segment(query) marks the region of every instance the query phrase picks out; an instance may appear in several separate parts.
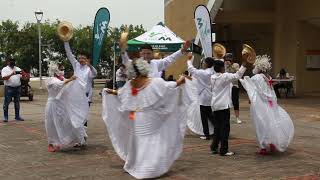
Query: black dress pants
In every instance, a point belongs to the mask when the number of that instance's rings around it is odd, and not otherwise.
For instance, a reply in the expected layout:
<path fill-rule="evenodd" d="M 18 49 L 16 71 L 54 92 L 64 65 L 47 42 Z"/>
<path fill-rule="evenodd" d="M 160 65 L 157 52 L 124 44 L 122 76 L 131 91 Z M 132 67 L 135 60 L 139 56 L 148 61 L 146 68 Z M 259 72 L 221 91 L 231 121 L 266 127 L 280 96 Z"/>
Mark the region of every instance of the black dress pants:
<path fill-rule="evenodd" d="M 226 109 L 222 110 L 216 111 L 213 112 L 215 120 L 215 125 L 214 127 L 215 135 L 212 142 L 211 147 L 211 151 L 217 151 L 218 148 L 220 143 L 220 154 L 223 155 L 227 153 L 228 151 L 228 141 L 230 130 L 230 109 Z"/>
<path fill-rule="evenodd" d="M 204 106 L 200 105 L 200 112 L 202 123 L 203 128 L 203 132 L 206 137 L 209 137 L 210 136 L 209 131 L 208 121 L 210 121 L 214 127 L 214 120 L 213 113 L 211 107 L 212 106 Z"/>

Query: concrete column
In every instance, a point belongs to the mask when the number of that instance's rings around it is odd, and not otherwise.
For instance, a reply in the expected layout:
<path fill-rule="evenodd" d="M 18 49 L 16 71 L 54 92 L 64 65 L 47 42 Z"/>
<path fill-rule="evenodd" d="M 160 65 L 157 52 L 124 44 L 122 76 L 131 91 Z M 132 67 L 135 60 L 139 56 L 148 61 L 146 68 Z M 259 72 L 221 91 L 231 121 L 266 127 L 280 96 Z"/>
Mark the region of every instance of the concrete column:
<path fill-rule="evenodd" d="M 297 87 L 295 92 L 300 95 L 303 91 L 303 87 L 299 86 L 295 86 L 301 81 L 301 77 L 297 76 L 297 69 L 298 53 L 297 55 L 298 49 L 298 30 L 299 24 L 298 24 L 294 14 L 294 8 L 290 8 L 292 7 L 287 5 L 291 2 L 287 0 L 284 0 L 275 2 L 276 8 L 275 6 L 274 29 L 274 54 L 273 67 L 273 71 L 275 75 L 278 73 L 281 68 L 285 68 L 288 72 L 290 74 L 296 77 L 296 81 L 293 86 Z"/>

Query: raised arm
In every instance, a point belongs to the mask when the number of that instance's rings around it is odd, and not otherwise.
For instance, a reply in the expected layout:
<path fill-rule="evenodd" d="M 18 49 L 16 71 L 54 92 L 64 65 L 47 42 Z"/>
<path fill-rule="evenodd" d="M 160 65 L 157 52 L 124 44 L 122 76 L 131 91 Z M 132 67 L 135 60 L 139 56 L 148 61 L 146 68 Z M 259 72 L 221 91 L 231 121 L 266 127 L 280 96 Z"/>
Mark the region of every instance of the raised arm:
<path fill-rule="evenodd" d="M 239 70 L 235 73 L 224 73 L 225 77 L 226 78 L 224 78 L 227 83 L 230 82 L 240 79 L 242 77 L 246 70 L 246 67 L 242 65 Z"/>
<path fill-rule="evenodd" d="M 190 58 L 187 62 L 187 67 L 188 71 L 193 77 L 198 78 L 200 75 L 201 77 L 201 70 L 197 69 L 193 66 L 192 61 L 194 59 L 193 55 L 191 60 Z"/>
<path fill-rule="evenodd" d="M 91 64 L 87 65 L 89 66 L 91 71 L 90 76 L 90 78 L 95 78 L 97 75 L 97 71 Z"/>
<path fill-rule="evenodd" d="M 181 50 L 179 50 L 174 53 L 170 55 L 165 58 L 159 60 L 155 60 L 156 63 L 158 67 L 158 70 L 161 71 L 165 70 L 168 66 L 174 62 L 179 58 L 182 56 L 183 56 L 183 54 Z"/>
<path fill-rule="evenodd" d="M 191 42 L 190 41 L 186 41 L 181 49 L 172 54 L 167 57 L 160 60 L 155 60 L 156 64 L 157 62 L 158 70 L 161 71 L 165 70 L 168 66 L 174 62 L 184 54 L 191 45 Z"/>
<path fill-rule="evenodd" d="M 66 53 L 68 59 L 72 65 L 74 70 L 75 70 L 76 64 L 77 63 L 79 62 L 77 61 L 72 53 L 69 43 L 70 42 L 64 42 L 64 45 Z"/>
<path fill-rule="evenodd" d="M 129 57 L 126 51 L 122 52 L 121 53 L 122 64 L 127 65 L 128 62 L 132 61 Z"/>

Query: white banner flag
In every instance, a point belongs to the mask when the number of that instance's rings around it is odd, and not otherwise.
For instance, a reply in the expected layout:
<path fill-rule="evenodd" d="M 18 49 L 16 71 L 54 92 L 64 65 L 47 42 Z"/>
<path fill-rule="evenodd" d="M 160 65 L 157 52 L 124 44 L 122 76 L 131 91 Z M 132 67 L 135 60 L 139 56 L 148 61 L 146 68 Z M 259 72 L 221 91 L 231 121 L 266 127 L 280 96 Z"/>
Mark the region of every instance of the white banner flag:
<path fill-rule="evenodd" d="M 200 36 L 200 40 L 205 57 L 212 57 L 212 40 L 211 25 L 211 21 L 209 12 L 205 5 L 199 5 L 196 9 L 194 14 L 195 22 L 198 33 Z"/>

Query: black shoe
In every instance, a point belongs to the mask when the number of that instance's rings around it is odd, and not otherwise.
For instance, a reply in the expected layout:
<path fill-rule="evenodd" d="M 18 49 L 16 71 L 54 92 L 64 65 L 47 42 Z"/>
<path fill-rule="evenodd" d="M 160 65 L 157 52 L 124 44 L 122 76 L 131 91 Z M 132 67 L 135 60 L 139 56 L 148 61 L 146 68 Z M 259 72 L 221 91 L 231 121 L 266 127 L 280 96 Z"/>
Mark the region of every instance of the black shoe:
<path fill-rule="evenodd" d="M 19 118 L 15 118 L 16 121 L 24 121 L 24 119 L 20 117 Z"/>
<path fill-rule="evenodd" d="M 3 121 L 4 123 L 8 122 L 8 119 L 4 119 Z"/>
<path fill-rule="evenodd" d="M 81 146 L 81 144 L 80 143 L 76 143 L 76 145 L 75 143 L 73 147 L 76 148 L 80 148 Z"/>
<path fill-rule="evenodd" d="M 218 154 L 218 151 L 216 150 L 211 150 L 211 154 L 214 155 Z"/>

